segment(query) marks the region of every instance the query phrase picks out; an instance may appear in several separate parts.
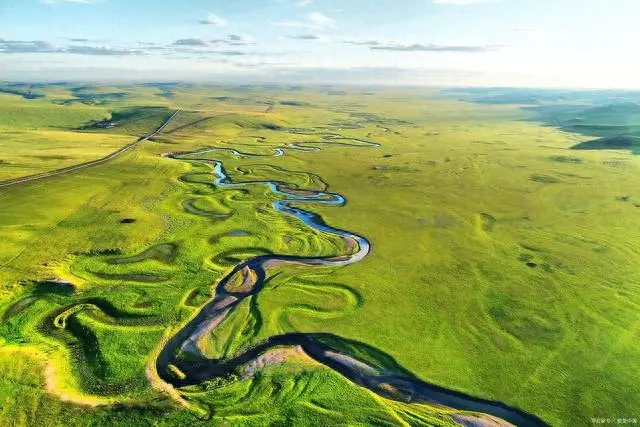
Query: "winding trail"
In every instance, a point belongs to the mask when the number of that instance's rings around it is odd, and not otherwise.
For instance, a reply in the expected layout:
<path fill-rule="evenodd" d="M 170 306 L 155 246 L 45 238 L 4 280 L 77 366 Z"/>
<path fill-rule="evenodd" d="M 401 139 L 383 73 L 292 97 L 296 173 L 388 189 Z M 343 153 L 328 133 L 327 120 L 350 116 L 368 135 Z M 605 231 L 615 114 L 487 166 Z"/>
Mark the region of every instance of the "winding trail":
<path fill-rule="evenodd" d="M 156 136 L 160 133 L 180 114 L 182 110 L 178 109 L 157 129 L 147 136 L 140 138 L 134 142 L 124 146 L 112 153 L 102 158 L 84 163 L 78 164 L 55 170 L 38 174 L 2 181 L 0 181 L 0 188 L 3 188 L 25 183 L 44 179 L 69 173 L 95 166 L 108 162 L 118 157 L 127 152 L 141 143 L 146 141 Z"/>
<path fill-rule="evenodd" d="M 268 278 L 270 269 L 298 265 L 313 267 L 343 267 L 360 261 L 368 255 L 371 247 L 367 239 L 354 233 L 328 226 L 318 214 L 293 206 L 300 203 L 342 206 L 347 202 L 341 195 L 322 191 L 293 190 L 287 183 L 276 181 L 254 181 L 235 183 L 230 180 L 221 161 L 187 156 L 216 151 L 228 151 L 239 157 L 256 157 L 230 149 L 210 148 L 191 152 L 165 155 L 170 159 L 206 164 L 213 167 L 215 178 L 212 183 L 216 187 L 236 188 L 252 185 L 266 186 L 276 195 L 281 197 L 272 204 L 276 211 L 296 218 L 315 230 L 341 237 L 345 242 L 346 249 L 344 254 L 328 257 L 305 257 L 274 255 L 259 255 L 239 264 L 217 283 L 213 298 L 200 309 L 196 316 L 170 338 L 160 351 L 155 362 L 156 371 L 162 380 L 176 387 L 193 385 L 228 375 L 277 346 L 294 346 L 303 350 L 309 357 L 341 374 L 352 382 L 384 397 L 407 403 L 422 402 L 445 406 L 459 410 L 488 414 L 492 418 L 483 418 L 484 422 L 491 422 L 495 425 L 542 426 L 548 425 L 539 418 L 501 403 L 477 398 L 424 382 L 398 365 L 391 356 L 369 346 L 329 334 L 295 333 L 273 336 L 233 357 L 225 360 L 207 359 L 197 346 L 200 338 L 213 332 L 242 301 L 261 292 Z M 343 350 L 354 345 L 368 348 L 381 363 L 369 363 Z M 181 352 L 185 352 L 199 360 L 187 362 L 176 357 Z M 312 151 L 307 147 L 289 143 L 288 150 Z M 320 143 L 343 143 L 347 138 L 332 137 Z M 170 366 L 178 369 L 185 377 L 178 378 L 174 375 Z M 274 149 L 274 156 L 284 155 L 283 148 Z M 379 144 L 358 140 L 373 148 Z"/>

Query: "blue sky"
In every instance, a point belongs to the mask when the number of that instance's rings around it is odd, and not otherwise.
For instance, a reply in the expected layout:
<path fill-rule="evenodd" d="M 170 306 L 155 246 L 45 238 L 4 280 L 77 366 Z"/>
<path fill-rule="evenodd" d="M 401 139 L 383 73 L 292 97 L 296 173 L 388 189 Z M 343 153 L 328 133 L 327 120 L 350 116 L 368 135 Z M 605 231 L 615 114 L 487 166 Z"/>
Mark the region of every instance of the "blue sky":
<path fill-rule="evenodd" d="M 636 54 L 640 31 L 636 18 L 640 15 L 640 1 L 634 0 L 181 0 L 0 0 L 0 80 L 186 80 L 220 82 L 257 82 L 346 83 L 584 87 L 621 87 L 640 88 L 640 56 Z"/>

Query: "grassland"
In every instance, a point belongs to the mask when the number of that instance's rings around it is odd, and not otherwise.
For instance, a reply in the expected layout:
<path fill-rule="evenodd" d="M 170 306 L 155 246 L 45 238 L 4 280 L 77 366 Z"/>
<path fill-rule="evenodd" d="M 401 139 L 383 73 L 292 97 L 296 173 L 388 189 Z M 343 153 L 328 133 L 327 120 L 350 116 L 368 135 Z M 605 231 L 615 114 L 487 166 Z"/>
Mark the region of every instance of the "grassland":
<path fill-rule="evenodd" d="M 289 332 L 329 333 L 370 345 L 393 358 L 393 362 L 427 382 L 518 407 L 556 426 L 590 425 L 590 418 L 633 416 L 640 403 L 638 360 L 638 237 L 635 229 L 640 211 L 638 160 L 628 151 L 569 151 L 594 137 L 538 124 L 533 113 L 508 104 L 477 104 L 452 100 L 434 91 L 377 90 L 373 96 L 352 88 L 339 95 L 323 89 L 172 87 L 75 88 L 71 85 L 40 88 L 41 99 L 1 94 L 0 111 L 3 138 L 2 159 L 17 166 L 5 176 L 56 168 L 103 153 L 146 134 L 172 109 L 183 108 L 185 112 L 159 136 L 114 161 L 84 171 L 0 190 L 0 302 L 4 316 L 0 329 L 0 388 L 4 397 L 0 418 L 10 424 L 184 424 L 206 419 L 213 423 L 260 425 L 270 423 L 455 425 L 451 409 L 391 401 L 353 385 L 332 371 L 300 356 L 268 359 L 265 369 L 241 378 L 179 391 L 184 408 L 147 371 L 163 341 L 210 299 L 213 285 L 235 265 L 255 255 L 331 256 L 345 251 L 343 242 L 271 209 L 275 196 L 265 185 L 233 189 L 213 187 L 211 166 L 167 159 L 161 154 L 213 147 L 234 149 L 246 154 L 270 155 L 283 148 L 282 157 L 240 157 L 224 150 L 205 154 L 222 162 L 233 181 L 280 180 L 300 189 L 327 190 L 344 195 L 348 202 L 343 208 L 306 205 L 333 226 L 365 236 L 373 245 L 369 257 L 344 269 L 285 269 L 273 275 L 264 291 L 247 301 L 213 334 L 203 336 L 198 345 L 208 357 L 225 357 L 272 336 Z M 33 144 L 45 144 L 52 156 L 64 153 L 65 159 L 33 160 Z M 126 124 L 103 130 L 92 125 L 121 113 Z M 359 141 L 378 141 L 378 149 Z"/>
<path fill-rule="evenodd" d="M 142 106 L 123 108 L 105 106 L 100 107 L 81 104 L 58 105 L 48 98 L 25 99 L 15 95 L 0 94 L 0 131 L 2 135 L 0 148 L 0 182 L 29 175 L 33 175 L 99 159 L 130 143 L 138 136 L 149 134 L 166 120 L 171 113 L 166 107 Z M 97 124 L 116 120 L 119 124 L 118 132 L 96 132 Z"/>

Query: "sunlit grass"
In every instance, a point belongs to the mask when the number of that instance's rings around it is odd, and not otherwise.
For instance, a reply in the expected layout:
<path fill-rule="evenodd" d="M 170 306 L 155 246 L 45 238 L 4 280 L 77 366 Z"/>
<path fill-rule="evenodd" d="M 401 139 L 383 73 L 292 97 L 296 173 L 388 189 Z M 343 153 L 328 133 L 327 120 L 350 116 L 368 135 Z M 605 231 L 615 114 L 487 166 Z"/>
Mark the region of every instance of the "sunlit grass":
<path fill-rule="evenodd" d="M 113 400 L 139 401 L 142 407 L 74 412 L 74 405 L 57 401 L 44 387 L 42 362 L 35 356 L 0 351 L 4 419 L 9 419 L 107 423 L 107 416 L 116 416 L 115 423 L 192 422 L 197 413 L 148 403 L 149 396 L 157 396 L 147 381 L 145 369 L 163 331 L 185 322 L 210 297 L 213 285 L 236 264 L 258 254 L 329 256 L 344 253 L 343 240 L 315 231 L 270 207 L 276 198 L 264 185 L 234 189 L 214 188 L 211 166 L 162 158 L 160 154 L 216 146 L 264 156 L 284 147 L 284 157 L 240 158 L 228 152 L 213 152 L 196 157 L 222 160 L 232 181 L 280 180 L 302 189 L 325 189 L 346 196 L 346 207 L 305 206 L 336 227 L 355 232 L 372 241 L 372 253 L 363 261 L 343 269 L 297 269 L 276 271 L 263 292 L 244 303 L 218 330 L 198 343 L 208 357 L 224 357 L 271 335 L 294 331 L 325 332 L 364 342 L 392 356 L 398 364 L 426 381 L 518 407 L 556 425 L 577 426 L 604 414 L 632 413 L 640 404 L 637 371 L 638 245 L 637 225 L 640 200 L 637 158 L 626 152 L 571 152 L 567 149 L 585 138 L 524 121 L 516 108 L 484 106 L 439 99 L 435 93 L 415 94 L 381 91 L 363 104 L 359 95 L 332 96 L 309 90 L 284 94 L 259 88 L 240 96 L 222 88 L 177 89 L 171 101 L 159 99 L 151 88 L 141 88 L 114 105 L 52 105 L 47 99 L 18 101 L 21 109 L 0 108 L 13 130 L 1 129 L 0 158 L 24 163 L 16 174 L 54 165 L 27 156 L 64 151 L 70 163 L 108 151 L 155 124 L 155 120 L 128 129 L 77 133 L 50 123 L 73 127 L 102 118 L 107 110 L 141 104 L 179 106 L 199 112 L 185 114 L 163 135 L 115 161 L 82 172 L 0 190 L 0 295 L 4 311 L 35 295 L 0 327 L 6 346 L 38 349 L 58 361 L 65 393 L 102 397 L 98 385 L 115 385 L 103 394 Z M 275 366 L 253 378 L 186 396 L 198 408 L 216 408 L 212 421 L 257 424 L 313 420 L 323 423 L 451 424 L 446 410 L 388 402 L 352 385 L 332 371 L 301 362 Z M 89 298 L 105 298 L 119 311 L 115 322 L 95 311 L 75 314 L 78 325 L 91 333 L 101 355 L 99 371 L 94 359 L 68 353 L 65 341 L 42 333 L 41 324 L 49 313 Z M 65 278 L 76 285 L 75 295 L 36 294 L 36 282 L 53 277 Z M 325 144 L 324 132 L 381 143 L 379 148 Z M 306 106 L 276 105 L 267 114 L 264 103 L 290 99 L 305 101 Z M 287 149 L 288 143 L 304 143 L 321 151 L 303 152 Z M 130 323 L 130 316 L 154 319 L 154 325 Z M 163 281 L 145 281 L 145 275 L 162 277 Z M 171 256 L 155 247 L 176 248 Z"/>

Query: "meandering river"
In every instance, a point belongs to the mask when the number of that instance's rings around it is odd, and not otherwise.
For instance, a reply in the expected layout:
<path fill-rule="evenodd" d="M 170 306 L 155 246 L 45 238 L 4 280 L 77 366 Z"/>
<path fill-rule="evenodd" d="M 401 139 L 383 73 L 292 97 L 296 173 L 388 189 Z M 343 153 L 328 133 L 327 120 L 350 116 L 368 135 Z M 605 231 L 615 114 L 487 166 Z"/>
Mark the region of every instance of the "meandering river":
<path fill-rule="evenodd" d="M 547 425 L 539 418 L 501 403 L 477 398 L 424 382 L 405 370 L 390 371 L 378 368 L 348 353 L 337 343 L 350 341 L 331 334 L 291 333 L 272 337 L 229 359 L 224 360 L 208 359 L 200 353 L 197 343 L 205 334 L 211 334 L 242 301 L 261 292 L 264 288 L 270 268 L 305 265 L 311 267 L 342 267 L 361 261 L 369 254 L 371 246 L 367 239 L 352 232 L 338 229 L 326 224 L 319 215 L 296 206 L 314 204 L 341 206 L 347 202 L 341 195 L 321 191 L 293 190 L 286 182 L 268 181 L 232 182 L 220 161 L 196 157 L 202 153 L 225 150 L 242 157 L 254 156 L 231 149 L 208 149 L 167 156 L 173 159 L 211 165 L 215 176 L 211 184 L 217 187 L 236 188 L 250 186 L 268 186 L 273 193 L 279 197 L 273 204 L 273 208 L 280 213 L 294 217 L 315 230 L 338 236 L 345 241 L 345 253 L 337 256 L 327 257 L 303 257 L 275 255 L 259 255 L 240 263 L 217 283 L 214 295 L 189 322 L 170 338 L 157 357 L 155 365 L 161 379 L 176 387 L 198 384 L 214 378 L 227 376 L 271 349 L 280 346 L 296 346 L 304 351 L 309 357 L 341 374 L 356 385 L 366 388 L 384 397 L 405 402 L 424 402 L 450 407 L 458 410 L 478 412 L 493 416 L 482 421 L 498 425 L 541 426 Z M 201 356 L 201 362 L 188 364 L 175 357 L 181 350 Z M 174 365 L 185 375 L 179 379 L 169 371 L 169 365 Z M 308 147 L 302 147 L 292 144 L 287 149 L 302 151 L 310 151 Z M 276 156 L 284 156 L 284 150 L 279 148 L 272 153 Z"/>

